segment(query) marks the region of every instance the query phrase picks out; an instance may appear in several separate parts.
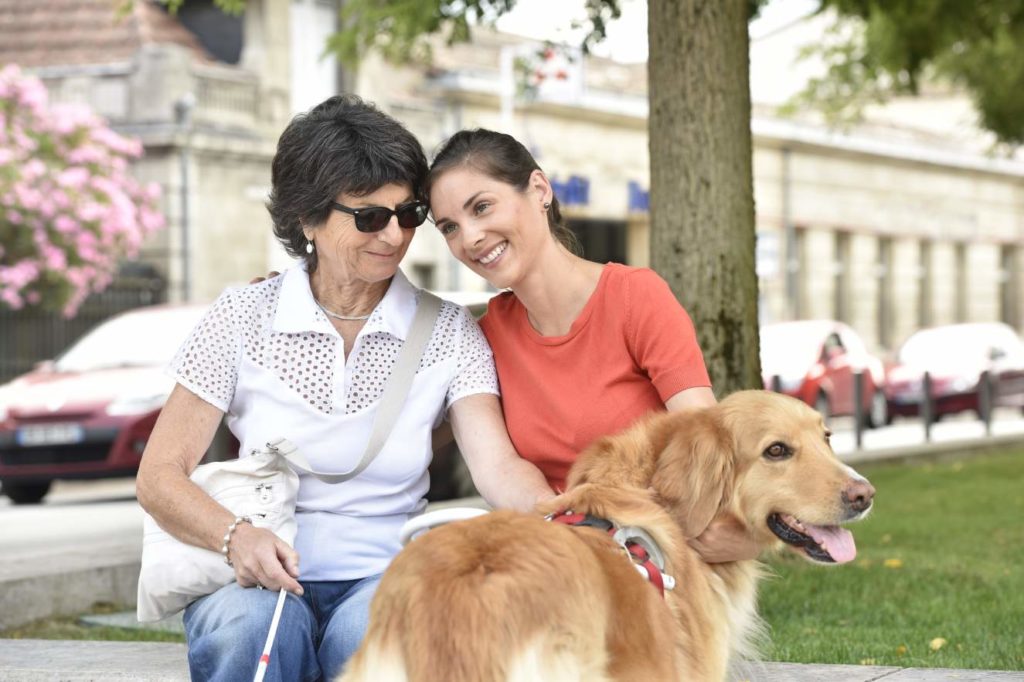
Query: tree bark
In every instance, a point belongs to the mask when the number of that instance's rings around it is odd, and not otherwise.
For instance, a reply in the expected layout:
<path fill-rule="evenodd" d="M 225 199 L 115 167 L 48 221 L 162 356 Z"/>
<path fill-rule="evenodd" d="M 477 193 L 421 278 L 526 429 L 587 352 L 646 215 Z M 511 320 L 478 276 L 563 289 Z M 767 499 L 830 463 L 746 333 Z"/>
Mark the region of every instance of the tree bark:
<path fill-rule="evenodd" d="M 692 317 L 716 394 L 720 397 L 739 389 L 761 387 L 758 336 L 758 285 L 755 267 L 755 241 L 749 72 L 748 0 L 648 0 L 649 53 L 648 70 L 649 113 L 651 265 L 666 281 Z"/>

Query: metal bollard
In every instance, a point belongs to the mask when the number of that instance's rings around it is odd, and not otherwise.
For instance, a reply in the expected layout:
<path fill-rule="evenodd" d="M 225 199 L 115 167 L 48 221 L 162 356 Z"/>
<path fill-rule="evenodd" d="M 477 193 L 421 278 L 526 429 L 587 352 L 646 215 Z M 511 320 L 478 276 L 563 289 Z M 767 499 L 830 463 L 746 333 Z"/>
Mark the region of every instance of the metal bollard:
<path fill-rule="evenodd" d="M 925 436 L 925 441 L 930 443 L 931 437 L 931 429 L 934 418 L 934 408 L 932 398 L 932 380 L 929 372 L 925 372 L 922 381 L 922 388 L 921 415 L 924 420 Z"/>
<path fill-rule="evenodd" d="M 982 372 L 979 378 L 978 389 L 978 410 L 979 416 L 984 423 L 986 436 L 991 436 L 991 429 L 994 403 L 993 398 L 993 383 L 991 373 L 987 370 Z"/>
<path fill-rule="evenodd" d="M 771 391 L 778 393 L 782 393 L 781 378 L 779 375 L 772 375 L 770 382 Z"/>
<path fill-rule="evenodd" d="M 864 375 L 863 371 L 858 371 L 853 374 L 854 384 L 854 409 L 855 437 L 856 449 L 861 450 L 863 442 L 863 432 L 866 425 L 867 417 L 863 406 L 864 388 Z"/>

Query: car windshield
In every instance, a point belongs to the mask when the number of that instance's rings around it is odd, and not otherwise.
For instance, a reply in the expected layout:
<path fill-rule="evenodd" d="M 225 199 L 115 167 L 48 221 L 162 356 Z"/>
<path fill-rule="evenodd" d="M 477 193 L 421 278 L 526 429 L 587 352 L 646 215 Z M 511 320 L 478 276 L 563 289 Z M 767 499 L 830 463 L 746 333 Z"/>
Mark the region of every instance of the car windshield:
<path fill-rule="evenodd" d="M 167 308 L 127 313 L 100 324 L 66 350 L 55 362 L 56 370 L 66 372 L 79 372 L 122 367 L 159 366 L 169 363 L 175 353 L 205 311 L 204 307 L 190 306 L 179 308 Z"/>
<path fill-rule="evenodd" d="M 1005 341 L 997 328 L 990 328 L 967 326 L 952 326 L 948 327 L 922 330 L 909 337 L 898 352 L 898 362 L 912 368 L 935 370 L 954 370 L 966 368 L 975 369 L 986 366 L 989 354 L 997 341 Z M 1011 348 L 1019 346 L 1019 342 L 1011 339 Z"/>
<path fill-rule="evenodd" d="M 790 370 L 803 373 L 817 361 L 821 351 L 822 335 L 820 329 L 800 323 L 794 324 L 777 324 L 762 326 L 760 334 L 760 352 L 763 372 L 787 374 Z"/>

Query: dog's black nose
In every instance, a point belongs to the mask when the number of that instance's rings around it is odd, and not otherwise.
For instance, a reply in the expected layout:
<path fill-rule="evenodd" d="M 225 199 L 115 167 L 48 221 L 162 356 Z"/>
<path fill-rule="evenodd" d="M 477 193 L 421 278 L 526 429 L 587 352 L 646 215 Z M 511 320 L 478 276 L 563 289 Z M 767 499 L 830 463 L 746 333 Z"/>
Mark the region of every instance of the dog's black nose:
<path fill-rule="evenodd" d="M 844 503 L 852 510 L 858 512 L 864 511 L 870 507 L 875 493 L 874 487 L 865 479 L 854 480 L 844 489 L 843 494 Z"/>

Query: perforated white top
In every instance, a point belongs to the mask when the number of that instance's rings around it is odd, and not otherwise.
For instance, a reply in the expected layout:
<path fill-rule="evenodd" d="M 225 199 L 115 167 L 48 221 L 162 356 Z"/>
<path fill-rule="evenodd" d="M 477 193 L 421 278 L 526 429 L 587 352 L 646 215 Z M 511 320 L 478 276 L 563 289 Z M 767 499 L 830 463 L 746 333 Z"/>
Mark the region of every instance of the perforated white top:
<path fill-rule="evenodd" d="M 268 440 L 284 436 L 296 444 L 318 472 L 333 473 L 351 471 L 363 454 L 384 385 L 411 324 L 419 294 L 400 271 L 358 335 L 346 363 L 342 339 L 313 299 L 305 269 L 297 265 L 281 276 L 254 285 L 226 290 L 214 303 L 168 367 L 178 383 L 227 414 L 227 425 L 240 442 L 242 455 L 262 447 Z M 297 513 L 299 532 L 296 542 L 303 580 L 347 580 L 380 572 L 399 548 L 398 530 L 411 513 L 422 510 L 429 481 L 426 468 L 431 459 L 430 434 L 452 403 L 471 394 L 499 392 L 490 349 L 473 316 L 461 306 L 445 301 L 397 424 L 377 458 L 357 478 L 333 486 L 302 474 Z"/>

